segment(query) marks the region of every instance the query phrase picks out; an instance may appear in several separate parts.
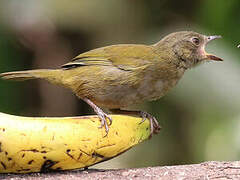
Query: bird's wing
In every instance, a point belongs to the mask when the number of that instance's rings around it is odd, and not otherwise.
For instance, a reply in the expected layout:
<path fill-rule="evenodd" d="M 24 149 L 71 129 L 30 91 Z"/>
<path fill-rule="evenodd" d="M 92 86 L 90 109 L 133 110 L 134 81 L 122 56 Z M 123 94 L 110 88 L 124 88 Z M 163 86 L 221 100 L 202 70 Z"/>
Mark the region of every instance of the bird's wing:
<path fill-rule="evenodd" d="M 111 45 L 113 46 L 108 46 L 101 48 L 96 49 L 83 53 L 72 59 L 72 61 L 66 64 L 62 65 L 62 69 L 63 68 L 69 69 L 81 66 L 90 66 L 94 65 L 107 66 L 115 66 L 119 68 L 119 69 L 128 70 L 132 70 L 140 67 L 145 66 L 155 60 L 156 60 L 157 56 L 154 52 L 154 50 L 152 46 L 142 45 Z"/>

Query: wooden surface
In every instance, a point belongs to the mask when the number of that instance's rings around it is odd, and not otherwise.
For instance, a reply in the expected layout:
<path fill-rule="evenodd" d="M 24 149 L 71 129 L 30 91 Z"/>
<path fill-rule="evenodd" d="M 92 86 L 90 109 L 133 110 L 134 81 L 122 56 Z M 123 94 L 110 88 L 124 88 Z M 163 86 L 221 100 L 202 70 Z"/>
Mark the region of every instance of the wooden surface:
<path fill-rule="evenodd" d="M 215 162 L 207 162 L 199 164 L 187 165 L 170 166 L 154 167 L 130 169 L 103 170 L 90 169 L 83 171 L 80 170 L 76 171 L 70 171 L 56 172 L 44 174 L 37 173 L 27 174 L 4 174 L 0 175 L 0 179 L 23 180 L 40 180 L 44 179 L 49 180 L 75 180 L 82 179 L 80 180 L 95 179 L 102 179 L 106 180 L 115 179 L 157 179 L 170 180 L 174 179 L 185 180 L 189 179 L 194 180 L 210 180 L 215 179 L 219 180 L 232 179 L 240 179 L 240 161 L 230 162 Z"/>

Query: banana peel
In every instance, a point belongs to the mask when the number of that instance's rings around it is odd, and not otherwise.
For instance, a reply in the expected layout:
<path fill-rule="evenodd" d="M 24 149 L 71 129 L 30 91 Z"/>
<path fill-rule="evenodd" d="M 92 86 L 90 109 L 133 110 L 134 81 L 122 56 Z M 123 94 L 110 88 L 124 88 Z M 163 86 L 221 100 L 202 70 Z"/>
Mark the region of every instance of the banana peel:
<path fill-rule="evenodd" d="M 111 115 L 113 121 L 107 136 L 104 128 L 99 128 L 100 124 L 99 118 L 95 116 L 65 117 L 59 118 L 46 117 L 48 118 L 15 116 L 7 114 L 0 113 L 0 173 L 19 173 L 42 172 L 46 172 L 58 170 L 68 170 L 88 167 L 95 164 L 112 158 L 119 155 L 134 146 L 150 137 L 150 132 L 149 121 L 145 121 L 141 124 L 142 118 L 138 117 L 123 115 Z"/>

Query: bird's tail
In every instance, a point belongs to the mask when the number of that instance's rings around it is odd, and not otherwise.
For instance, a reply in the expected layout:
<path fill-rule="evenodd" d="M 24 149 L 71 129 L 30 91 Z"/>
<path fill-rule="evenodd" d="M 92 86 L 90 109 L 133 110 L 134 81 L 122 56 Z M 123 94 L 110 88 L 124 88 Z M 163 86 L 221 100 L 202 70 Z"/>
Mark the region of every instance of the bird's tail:
<path fill-rule="evenodd" d="M 0 74 L 0 78 L 7 80 L 24 81 L 24 80 L 37 79 L 44 79 L 52 83 L 57 84 L 61 84 L 62 79 L 61 70 L 55 69 L 57 70 L 51 69 L 38 69 L 40 70 L 36 70 L 18 71 L 2 73 Z"/>

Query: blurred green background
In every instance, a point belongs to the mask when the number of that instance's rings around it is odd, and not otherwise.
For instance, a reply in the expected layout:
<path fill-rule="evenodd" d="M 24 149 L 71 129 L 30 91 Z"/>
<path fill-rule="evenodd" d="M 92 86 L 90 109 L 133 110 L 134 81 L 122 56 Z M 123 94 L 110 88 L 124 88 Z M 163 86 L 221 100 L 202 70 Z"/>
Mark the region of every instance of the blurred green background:
<path fill-rule="evenodd" d="M 224 62 L 207 63 L 187 71 L 177 87 L 166 96 L 155 102 L 145 104 L 141 109 L 146 110 L 156 116 L 163 128 L 158 135 L 114 159 L 94 166 L 98 168 L 119 168 L 196 163 L 212 160 L 238 160 L 240 155 L 240 49 L 235 48 L 240 42 L 240 0 L 187 0 L 175 1 L 163 0 L 159 1 L 149 0 L 123 0 L 119 1 L 99 0 L 84 1 L 62 0 L 41 1 L 23 0 L 0 0 L 0 72 L 29 69 L 46 68 L 55 68 L 65 63 L 78 54 L 88 50 L 107 45 L 125 43 L 134 43 L 151 44 L 157 42 L 165 35 L 171 32 L 182 30 L 192 30 L 209 35 L 223 35 L 223 39 L 215 41 L 208 45 L 208 51 L 213 52 L 224 59 Z M 71 116 L 93 113 L 88 106 L 76 98 L 70 91 L 39 80 L 23 82 L 9 82 L 0 80 L 0 111 L 17 115 L 32 116 Z"/>

